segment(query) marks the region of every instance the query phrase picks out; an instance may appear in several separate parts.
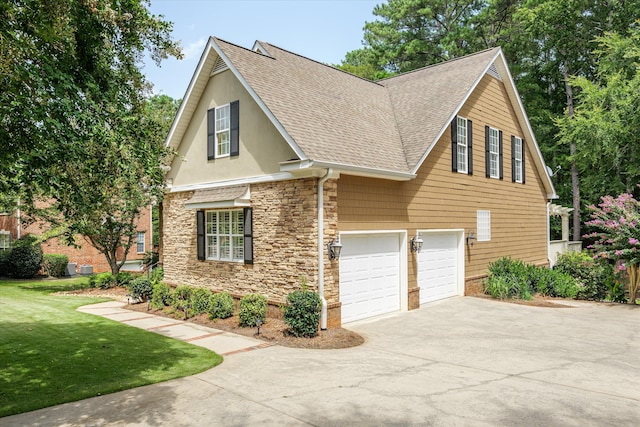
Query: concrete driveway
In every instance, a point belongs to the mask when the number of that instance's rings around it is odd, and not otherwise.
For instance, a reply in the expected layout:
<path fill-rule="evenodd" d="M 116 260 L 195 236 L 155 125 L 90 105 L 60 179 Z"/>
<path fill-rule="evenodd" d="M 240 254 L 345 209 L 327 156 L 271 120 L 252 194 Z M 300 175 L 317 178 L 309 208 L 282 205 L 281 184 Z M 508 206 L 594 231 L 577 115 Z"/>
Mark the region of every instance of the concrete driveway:
<path fill-rule="evenodd" d="M 2 426 L 78 425 L 184 426 L 305 425 L 390 425 L 483 426 L 526 425 L 553 426 L 640 426 L 640 307 L 576 302 L 572 308 L 548 308 L 524 306 L 468 297 L 457 297 L 424 306 L 419 310 L 348 325 L 367 339 L 365 345 L 345 350 L 314 350 L 292 349 L 276 346 L 234 355 L 219 366 L 199 375 L 0 419 Z"/>

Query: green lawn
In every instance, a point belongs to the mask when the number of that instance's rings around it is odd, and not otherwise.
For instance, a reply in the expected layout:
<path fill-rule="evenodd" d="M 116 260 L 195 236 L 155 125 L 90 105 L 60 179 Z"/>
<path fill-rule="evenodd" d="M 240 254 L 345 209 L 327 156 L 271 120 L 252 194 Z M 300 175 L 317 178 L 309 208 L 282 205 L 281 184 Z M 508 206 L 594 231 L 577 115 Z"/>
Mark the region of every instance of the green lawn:
<path fill-rule="evenodd" d="M 49 293 L 81 287 L 87 278 L 78 279 L 31 281 L 12 281 L 0 280 L 0 417 L 140 386 L 199 373 L 222 362 L 222 358 L 209 350 L 93 315 L 77 312 L 76 307 L 105 300 L 72 296 L 54 296 Z"/>

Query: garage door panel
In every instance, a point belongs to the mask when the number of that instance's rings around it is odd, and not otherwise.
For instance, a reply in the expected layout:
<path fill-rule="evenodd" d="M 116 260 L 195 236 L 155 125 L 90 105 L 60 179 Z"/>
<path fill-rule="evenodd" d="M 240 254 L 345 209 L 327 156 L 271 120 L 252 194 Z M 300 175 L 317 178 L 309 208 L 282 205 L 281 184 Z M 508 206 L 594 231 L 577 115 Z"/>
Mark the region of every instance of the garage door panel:
<path fill-rule="evenodd" d="M 341 236 L 343 247 L 340 262 L 340 298 L 342 305 L 342 322 L 348 322 L 394 311 L 400 310 L 400 252 L 399 247 L 400 237 L 396 234 L 363 234 Z"/>
<path fill-rule="evenodd" d="M 458 270 L 459 264 L 463 260 L 459 260 L 458 240 L 458 236 L 456 232 L 432 234 L 427 233 L 423 234 L 424 245 L 418 256 L 418 284 L 420 287 L 420 302 L 423 303 L 458 295 L 459 274 Z"/>

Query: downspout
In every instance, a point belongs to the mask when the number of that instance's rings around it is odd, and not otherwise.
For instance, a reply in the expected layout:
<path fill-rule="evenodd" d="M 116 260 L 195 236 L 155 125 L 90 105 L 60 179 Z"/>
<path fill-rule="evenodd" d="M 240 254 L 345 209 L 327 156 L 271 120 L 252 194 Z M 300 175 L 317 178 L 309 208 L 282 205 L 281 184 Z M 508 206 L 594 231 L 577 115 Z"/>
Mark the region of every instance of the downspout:
<path fill-rule="evenodd" d="M 328 168 L 327 172 L 318 182 L 318 264 L 318 293 L 322 303 L 320 325 L 322 331 L 327 329 L 327 302 L 324 295 L 324 208 L 323 185 L 329 178 L 333 172 L 332 168 Z"/>
<path fill-rule="evenodd" d="M 546 209 L 547 217 L 546 226 L 547 224 L 546 231 L 547 251 L 547 255 L 549 266 L 550 268 L 554 268 L 553 267 L 551 260 L 551 255 L 550 234 L 550 208 L 551 202 L 547 202 Z"/>
<path fill-rule="evenodd" d="M 21 211 L 20 207 L 21 203 L 20 204 L 20 199 L 18 199 L 17 204 L 17 239 L 20 239 L 21 237 Z"/>

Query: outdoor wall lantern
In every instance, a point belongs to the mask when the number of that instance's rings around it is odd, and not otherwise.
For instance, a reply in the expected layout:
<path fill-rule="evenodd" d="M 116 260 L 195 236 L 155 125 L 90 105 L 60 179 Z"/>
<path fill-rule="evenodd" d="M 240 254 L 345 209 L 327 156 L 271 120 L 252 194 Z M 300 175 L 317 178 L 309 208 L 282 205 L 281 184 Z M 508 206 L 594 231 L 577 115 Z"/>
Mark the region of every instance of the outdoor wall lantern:
<path fill-rule="evenodd" d="M 475 231 L 471 230 L 466 238 L 466 242 L 468 246 L 470 244 L 472 247 L 476 239 Z"/>
<path fill-rule="evenodd" d="M 410 241 L 410 248 L 412 252 L 420 252 L 424 242 L 422 238 L 420 233 L 417 233 L 416 236 L 412 237 Z"/>
<path fill-rule="evenodd" d="M 332 260 L 339 259 L 342 247 L 342 244 L 340 243 L 340 239 L 339 235 L 336 239 L 331 241 L 328 245 L 328 254 L 329 260 Z"/>

